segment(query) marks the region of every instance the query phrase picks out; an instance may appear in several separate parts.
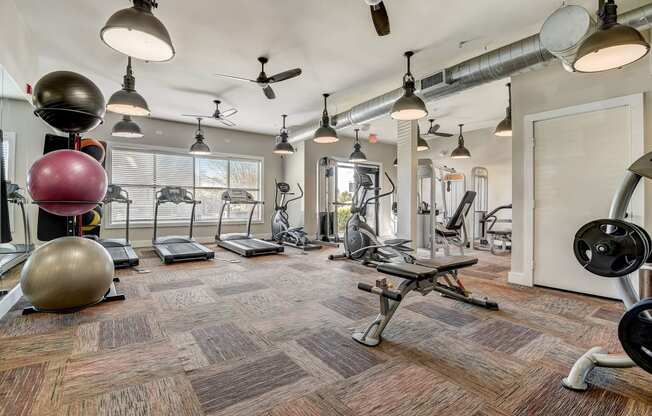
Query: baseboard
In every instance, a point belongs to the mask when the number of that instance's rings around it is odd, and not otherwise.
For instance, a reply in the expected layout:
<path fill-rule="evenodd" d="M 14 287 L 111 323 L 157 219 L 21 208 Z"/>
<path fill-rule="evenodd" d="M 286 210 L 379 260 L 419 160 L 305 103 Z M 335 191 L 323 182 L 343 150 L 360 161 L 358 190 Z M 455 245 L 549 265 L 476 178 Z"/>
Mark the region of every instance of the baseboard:
<path fill-rule="evenodd" d="M 11 310 L 12 307 L 21 299 L 22 295 L 22 290 L 19 282 L 14 288 L 10 290 L 8 294 L 1 298 L 0 299 L 0 319 Z"/>
<path fill-rule="evenodd" d="M 525 273 L 519 272 L 509 272 L 508 275 L 508 282 L 512 284 L 515 284 L 523 286 L 532 287 L 532 282 L 530 278 Z"/>

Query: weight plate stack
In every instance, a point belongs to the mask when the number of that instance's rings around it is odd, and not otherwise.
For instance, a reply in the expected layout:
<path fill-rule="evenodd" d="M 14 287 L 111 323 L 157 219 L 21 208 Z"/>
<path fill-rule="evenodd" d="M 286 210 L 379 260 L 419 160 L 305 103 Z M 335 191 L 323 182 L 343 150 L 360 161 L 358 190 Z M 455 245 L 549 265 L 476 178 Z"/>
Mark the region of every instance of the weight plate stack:
<path fill-rule="evenodd" d="M 622 220 L 610 219 L 600 219 L 586 224 L 577 231 L 573 244 L 574 254 L 581 265 L 588 271 L 601 277 L 620 277 L 625 276 L 637 270 L 645 263 L 652 253 L 652 241 L 646 231 L 637 225 Z"/>
<path fill-rule="evenodd" d="M 625 351 L 633 361 L 647 372 L 652 373 L 652 299 L 644 299 L 636 304 L 625 313 L 621 319 L 618 329 L 618 333 L 619 339 Z"/>

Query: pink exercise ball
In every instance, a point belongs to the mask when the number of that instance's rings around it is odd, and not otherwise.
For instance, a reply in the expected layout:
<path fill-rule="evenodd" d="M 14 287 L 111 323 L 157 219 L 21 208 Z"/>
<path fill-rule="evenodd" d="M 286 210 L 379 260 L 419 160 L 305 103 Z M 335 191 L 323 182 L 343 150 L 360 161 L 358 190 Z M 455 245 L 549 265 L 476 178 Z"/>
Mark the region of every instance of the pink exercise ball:
<path fill-rule="evenodd" d="M 46 154 L 34 163 L 28 172 L 27 181 L 27 189 L 33 200 L 37 202 L 42 209 L 50 213 L 61 216 L 75 216 L 83 214 L 93 209 L 105 197 L 108 181 L 106 173 L 102 166 L 92 157 L 77 150 L 58 150 Z M 90 201 L 87 203 L 48 203 L 48 201 Z"/>

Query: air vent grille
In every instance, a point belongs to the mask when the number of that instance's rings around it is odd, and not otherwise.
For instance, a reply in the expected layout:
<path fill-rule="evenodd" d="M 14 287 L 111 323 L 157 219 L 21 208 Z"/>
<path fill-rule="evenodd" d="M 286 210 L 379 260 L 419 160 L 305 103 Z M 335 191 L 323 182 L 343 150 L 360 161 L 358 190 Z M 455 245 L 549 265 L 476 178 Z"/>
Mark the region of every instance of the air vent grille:
<path fill-rule="evenodd" d="M 440 71 L 421 80 L 421 90 L 425 90 L 439 85 L 444 83 L 444 71 Z"/>

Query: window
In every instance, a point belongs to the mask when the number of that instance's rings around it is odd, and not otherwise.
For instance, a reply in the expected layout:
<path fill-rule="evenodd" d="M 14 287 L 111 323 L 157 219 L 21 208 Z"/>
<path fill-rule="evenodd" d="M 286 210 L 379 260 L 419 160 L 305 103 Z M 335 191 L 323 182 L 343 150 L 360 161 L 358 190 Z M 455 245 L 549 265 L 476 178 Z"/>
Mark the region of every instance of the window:
<path fill-rule="evenodd" d="M 3 159 L 5 171 L 5 177 L 8 182 L 13 182 L 14 178 L 14 167 L 15 137 L 15 133 L 4 131 L 3 134 L 3 139 L 2 148 L 0 154 Z"/>
<path fill-rule="evenodd" d="M 222 191 L 229 189 L 247 189 L 257 200 L 262 194 L 262 160 L 226 157 L 194 157 L 190 155 L 141 150 L 115 149 L 111 150 L 111 183 L 122 186 L 128 192 L 132 202 L 130 216 L 132 224 L 153 224 L 156 192 L 164 186 L 180 186 L 190 191 L 200 203 L 196 209 L 196 221 L 205 222 L 217 222 L 222 203 Z M 159 207 L 158 222 L 163 223 L 187 222 L 191 214 L 191 205 L 164 204 Z M 232 205 L 226 210 L 224 216 L 225 221 L 247 220 L 251 206 Z M 119 204 L 113 204 L 110 209 L 110 224 L 124 224 L 126 217 L 126 206 Z M 259 205 L 254 212 L 253 220 L 258 221 L 262 220 L 262 211 Z"/>

